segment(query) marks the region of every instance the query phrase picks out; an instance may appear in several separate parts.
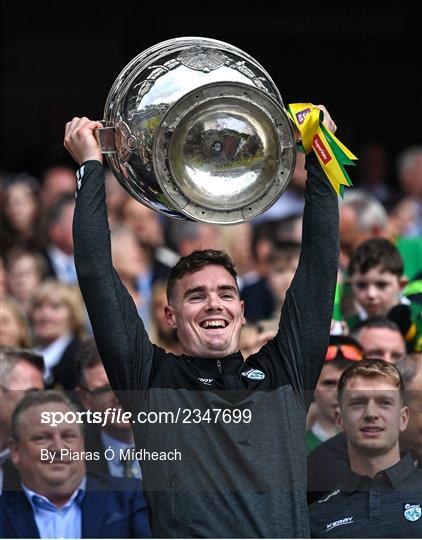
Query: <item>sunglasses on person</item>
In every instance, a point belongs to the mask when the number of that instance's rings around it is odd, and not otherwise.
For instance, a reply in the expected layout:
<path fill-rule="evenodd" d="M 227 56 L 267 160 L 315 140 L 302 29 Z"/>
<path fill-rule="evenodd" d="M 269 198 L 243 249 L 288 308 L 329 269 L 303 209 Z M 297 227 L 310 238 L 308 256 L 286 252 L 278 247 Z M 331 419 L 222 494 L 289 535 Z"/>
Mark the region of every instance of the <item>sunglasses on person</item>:
<path fill-rule="evenodd" d="M 363 356 L 362 352 L 358 348 L 353 345 L 341 344 L 335 345 L 329 345 L 326 354 L 325 361 L 332 361 L 340 357 L 350 361 L 358 361 L 362 360 Z"/>

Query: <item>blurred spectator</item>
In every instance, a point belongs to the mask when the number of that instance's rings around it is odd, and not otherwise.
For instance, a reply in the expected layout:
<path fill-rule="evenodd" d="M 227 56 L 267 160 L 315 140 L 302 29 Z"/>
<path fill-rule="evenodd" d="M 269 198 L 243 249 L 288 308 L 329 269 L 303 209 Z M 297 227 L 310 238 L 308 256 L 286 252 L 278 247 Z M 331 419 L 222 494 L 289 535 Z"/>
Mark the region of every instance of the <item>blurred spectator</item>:
<path fill-rule="evenodd" d="M 254 259 L 256 272 L 247 279 L 244 279 L 241 289 L 241 296 L 245 303 L 245 316 L 248 322 L 255 322 L 261 319 L 272 318 L 277 309 L 277 297 L 280 301 L 284 299 L 286 284 L 290 285 L 287 269 L 284 277 L 279 275 L 284 273 L 279 271 L 279 263 L 282 257 L 287 265 L 287 259 L 291 261 L 288 266 L 293 267 L 296 256 L 296 251 L 300 251 L 302 216 L 295 215 L 279 220 L 261 222 L 253 228 L 252 251 Z M 274 296 L 269 280 L 270 255 L 274 260 L 272 264 L 274 283 L 275 287 L 278 276 L 284 283 Z"/>
<path fill-rule="evenodd" d="M 406 234 L 422 237 L 422 146 L 417 146 L 406 149 L 399 157 L 398 164 L 398 177 L 400 185 L 407 200 L 414 207 L 413 211 L 416 217 L 415 222 L 406 230 Z"/>
<path fill-rule="evenodd" d="M 30 391 L 43 390 L 44 386 L 43 379 L 44 362 L 42 357 L 28 349 L 5 347 L 0 347 L 0 462 L 0 492 L 17 489 L 19 484 L 19 476 L 17 471 L 10 462 L 7 444 L 10 434 L 10 426 L 13 411 L 21 399 Z"/>
<path fill-rule="evenodd" d="M 150 325 L 150 308 L 151 292 L 150 283 L 143 280 L 148 270 L 144 251 L 138 243 L 133 232 L 129 228 L 122 226 L 117 226 L 111 232 L 111 243 L 113 264 L 123 283 L 128 290 L 137 307 L 138 311 L 142 317 L 146 328 L 149 329 Z"/>
<path fill-rule="evenodd" d="M 240 283 L 240 289 L 241 297 L 245 304 L 245 317 L 247 322 L 254 323 L 262 319 L 267 319 L 271 317 L 274 311 L 275 304 L 275 300 L 267 282 L 268 264 L 268 257 L 272 244 L 272 238 L 270 232 L 272 222 L 266 221 L 262 221 L 253 227 L 252 234 L 252 245 L 251 245 L 254 269 L 255 271 L 243 277 Z"/>
<path fill-rule="evenodd" d="M 273 319 L 261 320 L 254 324 L 248 323 L 242 327 L 240 337 L 239 348 L 246 362 L 248 357 L 254 354 L 260 350 L 262 346 L 275 336 L 278 330 L 279 324 L 279 318 Z"/>
<path fill-rule="evenodd" d="M 34 334 L 35 350 L 43 355 L 46 367 L 45 378 L 47 386 L 60 385 L 66 390 L 72 390 L 75 386 L 75 370 L 74 359 L 79 343 L 85 332 L 83 303 L 79 290 L 75 287 L 52 280 L 47 280 L 38 288 L 32 300 L 31 317 Z"/>
<path fill-rule="evenodd" d="M 291 283 L 298 265 L 301 247 L 299 243 L 288 241 L 275 243 L 271 249 L 268 258 L 268 283 L 275 300 L 275 307 L 272 316 L 275 317 L 280 314 L 285 298 L 286 293 Z"/>
<path fill-rule="evenodd" d="M 10 451 L 13 462 L 19 470 L 22 480 L 22 491 L 4 494 L 0 500 L 0 538 L 112 538 L 151 537 L 145 501 L 138 481 L 131 479 L 87 476 L 84 455 L 84 443 L 80 424 L 71 421 L 68 415 L 76 412 L 73 406 L 60 392 L 49 391 L 30 394 L 23 399 L 15 410 L 12 418 Z M 66 420 L 55 424 L 42 422 L 42 415 L 62 413 Z M 48 457 L 43 459 L 43 451 L 48 451 Z"/>
<path fill-rule="evenodd" d="M 124 189 L 117 180 L 110 169 L 107 169 L 105 175 L 106 199 L 107 210 L 109 222 L 111 226 L 118 225 L 121 221 L 121 217 L 122 209 L 126 200 L 129 198 L 129 194 Z"/>
<path fill-rule="evenodd" d="M 235 265 L 237 273 L 237 281 L 240 290 L 250 279 L 254 280 L 257 274 L 252 253 L 252 226 L 249 222 L 222 228 L 222 234 L 226 252 L 230 255 Z"/>
<path fill-rule="evenodd" d="M 4 297 L 7 291 L 7 285 L 6 272 L 4 258 L 3 254 L 0 253 L 0 298 Z"/>
<path fill-rule="evenodd" d="M 7 184 L 4 189 L 0 211 L 1 220 L 0 223 L 0 249 L 5 251 L 15 246 L 19 246 L 31 249 L 41 249 L 45 247 L 46 240 L 43 228 L 38 197 L 39 184 L 35 178 L 24 174 L 14 176 Z"/>
<path fill-rule="evenodd" d="M 312 537 L 333 537 L 341 538 L 378 536 L 387 537 L 422 538 L 421 508 L 419 503 L 422 480 L 422 471 L 416 468 L 409 453 L 401 457 L 399 446 L 399 435 L 407 428 L 409 412 L 403 401 L 403 385 L 400 375 L 395 367 L 380 360 L 364 361 L 352 366 L 344 372 L 339 382 L 339 403 L 338 424 L 346 434 L 350 468 L 346 469 L 336 490 L 309 507 Z"/>
<path fill-rule="evenodd" d="M 63 165 L 55 165 L 46 169 L 43 174 L 41 183 L 40 196 L 41 205 L 44 213 L 48 213 L 50 210 L 64 194 L 72 194 L 74 197 L 76 186 L 76 178 L 75 171 L 70 167 Z"/>
<path fill-rule="evenodd" d="M 240 335 L 239 348 L 245 361 L 251 354 L 257 353 L 261 346 L 257 346 L 259 335 L 257 325 L 252 323 L 248 323 L 242 327 Z"/>
<path fill-rule="evenodd" d="M 153 284 L 158 280 L 166 280 L 169 274 L 171 267 L 178 261 L 178 256 L 165 247 L 161 220 L 158 213 L 149 208 L 130 197 L 124 203 L 122 210 L 122 224 L 132 231 L 142 251 L 142 256 L 144 264 L 143 272 L 138 284 L 141 292 L 150 296 Z"/>
<path fill-rule="evenodd" d="M 337 386 L 341 375 L 346 368 L 351 365 L 350 363 L 362 360 L 363 355 L 361 347 L 354 339 L 349 336 L 337 336 L 331 335 L 324 364 L 314 393 L 314 401 L 315 405 L 314 418 L 312 424 L 306 434 L 306 441 L 307 451 L 310 452 L 319 445 L 338 433 L 338 426 L 336 420 L 336 413 L 338 405 L 337 392 Z"/>
<path fill-rule="evenodd" d="M 395 364 L 402 376 L 405 389 L 405 403 L 409 409 L 409 421 L 407 429 L 400 435 L 400 447 L 411 452 L 413 458 L 418 467 L 422 469 L 422 353 L 413 353 L 403 357 Z"/>
<path fill-rule="evenodd" d="M 27 348 L 31 346 L 32 340 L 29 323 L 25 314 L 15 300 L 9 297 L 3 297 L 2 295 L 0 305 L 0 346 Z"/>
<path fill-rule="evenodd" d="M 392 196 L 392 190 L 389 181 L 389 160 L 386 148 L 381 143 L 373 142 L 366 145 L 359 154 L 358 172 L 358 176 L 360 180 L 359 184 L 364 190 L 369 192 L 379 200 L 384 203 L 388 202 Z"/>
<path fill-rule="evenodd" d="M 7 252 L 6 261 L 7 279 L 8 291 L 26 313 L 28 313 L 32 296 L 46 275 L 46 264 L 45 260 L 40 253 L 20 248 L 13 248 Z"/>
<path fill-rule="evenodd" d="M 166 282 L 162 281 L 158 281 L 153 285 L 151 303 L 151 329 L 150 338 L 152 342 L 170 352 L 176 354 L 180 354 L 182 353 L 176 330 L 169 327 L 165 312 L 165 306 L 167 305 Z"/>
<path fill-rule="evenodd" d="M 137 201 L 132 196 L 125 200 L 121 209 L 122 221 L 127 227 L 133 231 L 138 242 L 145 248 L 152 250 L 164 243 L 163 237 L 163 233 L 160 221 L 160 217 L 158 213 Z"/>
<path fill-rule="evenodd" d="M 88 472 L 108 474 L 120 477 L 132 477 L 141 478 L 141 471 L 137 460 L 120 460 L 120 450 L 124 451 L 128 449 L 134 448 L 134 440 L 130 422 L 119 419 L 113 422 L 111 416 L 106 417 L 105 412 L 108 408 L 123 411 L 121 405 L 111 388 L 94 340 L 88 339 L 83 341 L 78 349 L 76 357 L 77 384 L 76 393 L 85 410 L 101 413 L 102 418 L 107 418 L 106 425 L 89 423 L 85 424 L 85 434 L 86 450 L 99 453 L 101 459 L 94 461 L 88 461 L 87 466 Z M 104 452 L 108 447 L 114 451 L 114 459 L 110 460 L 105 459 Z"/>
<path fill-rule="evenodd" d="M 76 284 L 77 280 L 73 254 L 73 243 L 72 226 L 75 203 L 74 193 L 64 193 L 56 200 L 55 205 L 49 208 L 47 229 L 50 242 L 46 252 L 46 257 L 50 276 L 65 283 Z"/>
<path fill-rule="evenodd" d="M 422 237 L 394 237 L 392 231 L 388 229 L 388 218 L 385 208 L 377 199 L 368 193 L 361 190 L 354 189 L 346 191 L 344 198 L 340 203 L 340 221 L 339 225 L 340 241 L 340 264 L 343 271 L 347 268 L 352 254 L 359 245 L 371 238 L 385 238 L 393 242 L 399 251 L 404 264 L 404 275 L 411 280 L 418 272 L 422 271 Z"/>
<path fill-rule="evenodd" d="M 405 340 L 397 324 L 389 319 L 378 317 L 374 317 L 363 321 L 353 330 L 352 336 L 358 341 L 362 348 L 365 358 L 372 357 L 381 358 L 390 363 L 396 363 L 406 352 L 406 345 Z"/>
<path fill-rule="evenodd" d="M 185 256 L 196 250 L 213 249 L 222 249 L 223 243 L 219 227 L 210 224 L 178 220 L 173 220 L 167 224 L 167 234 L 169 246 L 181 256 Z"/>
<path fill-rule="evenodd" d="M 418 209 L 414 202 L 411 198 L 407 197 L 406 198 L 400 197 L 399 199 L 391 203 L 388 213 L 388 226 L 391 232 L 395 237 L 408 236 L 418 236 L 413 232 L 417 230 L 418 214 Z"/>

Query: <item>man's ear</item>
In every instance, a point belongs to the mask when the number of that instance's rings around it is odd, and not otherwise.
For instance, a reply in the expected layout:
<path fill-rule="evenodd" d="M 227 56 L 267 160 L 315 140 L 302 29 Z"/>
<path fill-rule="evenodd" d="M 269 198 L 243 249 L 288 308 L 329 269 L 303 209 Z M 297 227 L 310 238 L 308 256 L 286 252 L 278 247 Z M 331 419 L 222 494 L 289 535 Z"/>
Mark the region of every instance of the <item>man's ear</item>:
<path fill-rule="evenodd" d="M 242 325 L 246 325 L 246 319 L 244 315 L 244 308 L 245 304 L 243 300 L 241 300 L 240 303 L 242 311 L 242 319 L 241 323 Z"/>
<path fill-rule="evenodd" d="M 409 281 L 407 277 L 403 276 L 402 276 L 399 281 L 400 290 L 401 289 L 402 289 L 407 285 Z"/>
<path fill-rule="evenodd" d="M 400 419 L 400 428 L 399 426 L 400 432 L 401 432 L 405 431 L 407 427 L 409 419 L 409 410 L 407 406 L 405 406 L 401 408 Z"/>
<path fill-rule="evenodd" d="M 342 432 L 344 432 L 344 426 L 340 407 L 337 407 L 335 411 L 335 418 L 337 425 Z"/>
<path fill-rule="evenodd" d="M 8 439 L 8 446 L 12 462 L 16 467 L 19 463 L 19 458 L 18 443 L 12 439 Z"/>
<path fill-rule="evenodd" d="M 166 305 L 164 309 L 167 322 L 168 326 L 172 329 L 176 329 L 177 327 L 176 320 L 175 311 L 170 305 Z"/>

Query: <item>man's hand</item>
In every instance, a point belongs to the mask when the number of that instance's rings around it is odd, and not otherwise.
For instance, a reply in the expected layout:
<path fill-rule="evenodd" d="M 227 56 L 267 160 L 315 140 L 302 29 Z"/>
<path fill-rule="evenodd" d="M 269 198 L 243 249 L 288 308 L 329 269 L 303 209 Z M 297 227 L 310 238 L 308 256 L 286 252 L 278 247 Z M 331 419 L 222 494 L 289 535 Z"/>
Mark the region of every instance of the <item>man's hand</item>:
<path fill-rule="evenodd" d="M 326 108 L 322 105 L 315 105 L 316 108 L 320 109 L 323 113 L 323 120 L 322 124 L 332 133 L 335 134 L 337 127 L 335 123 L 333 121 L 331 117 Z"/>
<path fill-rule="evenodd" d="M 97 160 L 101 162 L 104 160 L 99 146 L 94 134 L 94 131 L 98 128 L 103 127 L 101 123 L 97 121 L 92 121 L 85 117 L 76 117 L 72 119 L 72 121 L 67 123 L 65 129 L 64 146 L 71 155 L 74 160 L 80 165 L 89 160 Z"/>
<path fill-rule="evenodd" d="M 322 105 L 314 105 L 315 108 L 320 109 L 323 113 L 323 119 L 322 123 L 330 132 L 334 134 L 336 132 L 337 128 L 326 108 Z M 294 133 L 295 141 L 297 142 L 301 141 L 301 134 L 298 128 L 292 123 Z"/>

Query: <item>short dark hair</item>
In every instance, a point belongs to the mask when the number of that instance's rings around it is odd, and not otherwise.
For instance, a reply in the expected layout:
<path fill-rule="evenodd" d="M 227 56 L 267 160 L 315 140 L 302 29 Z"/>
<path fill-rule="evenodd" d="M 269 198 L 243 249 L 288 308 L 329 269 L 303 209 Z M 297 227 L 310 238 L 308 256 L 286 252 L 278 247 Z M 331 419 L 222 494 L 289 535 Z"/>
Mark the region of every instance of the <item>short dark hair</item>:
<path fill-rule="evenodd" d="M 365 274 L 373 268 L 380 266 L 382 271 L 391 273 L 395 275 L 399 278 L 403 277 L 404 268 L 403 261 L 399 252 L 393 243 L 383 238 L 372 238 L 359 245 L 352 255 L 350 261 L 348 271 L 350 277 L 357 272 Z"/>
<path fill-rule="evenodd" d="M 403 401 L 404 387 L 401 375 L 397 368 L 391 363 L 387 362 L 382 359 L 365 359 L 352 364 L 342 373 L 338 383 L 338 393 L 339 401 L 340 403 L 346 385 L 348 381 L 355 377 L 359 377 L 373 379 L 377 377 L 386 377 L 400 392 L 400 396 Z"/>
<path fill-rule="evenodd" d="M 75 197 L 73 193 L 65 192 L 60 195 L 55 203 L 49 210 L 47 216 L 47 223 L 48 227 L 56 224 L 60 222 L 62 218 L 64 209 L 69 205 L 75 205 Z"/>
<path fill-rule="evenodd" d="M 56 390 L 47 390 L 45 391 L 30 392 L 20 401 L 14 410 L 12 415 L 10 436 L 15 442 L 19 442 L 20 438 L 20 424 L 22 416 L 29 408 L 50 403 L 60 403 L 65 405 L 73 412 L 77 412 L 77 408 L 64 393 Z M 78 424 L 81 433 L 83 433 L 83 425 Z"/>
<path fill-rule="evenodd" d="M 297 242 L 289 240 L 284 241 L 277 241 L 273 243 L 270 249 L 268 256 L 268 264 L 272 264 L 281 263 L 285 266 L 288 266 L 294 260 L 299 258 L 301 250 L 301 244 Z"/>
<path fill-rule="evenodd" d="M 13 369 L 20 361 L 24 360 L 30 363 L 39 370 L 42 374 L 44 370 L 44 361 L 43 356 L 36 353 L 30 349 L 1 346 L 0 349 L 0 383 L 6 384 L 7 381 Z"/>
<path fill-rule="evenodd" d="M 75 355 L 75 362 L 76 378 L 77 384 L 82 386 L 85 384 L 84 375 L 84 370 L 93 367 L 97 365 L 102 364 L 102 361 L 97 348 L 95 340 L 91 338 L 86 338 L 80 342 Z"/>
<path fill-rule="evenodd" d="M 206 250 L 198 250 L 194 251 L 188 255 L 180 258 L 176 265 L 172 269 L 168 278 L 166 294 L 167 293 L 168 302 L 172 298 L 176 282 L 182 278 L 186 273 L 194 273 L 209 265 L 216 265 L 221 266 L 226 269 L 236 282 L 237 275 L 233 261 L 225 252 L 218 250 L 208 249 Z"/>
<path fill-rule="evenodd" d="M 401 334 L 400 329 L 396 322 L 388 318 L 376 316 L 360 321 L 352 331 L 352 336 L 359 341 L 358 336 L 362 329 L 367 328 L 383 328 L 395 331 Z"/>

